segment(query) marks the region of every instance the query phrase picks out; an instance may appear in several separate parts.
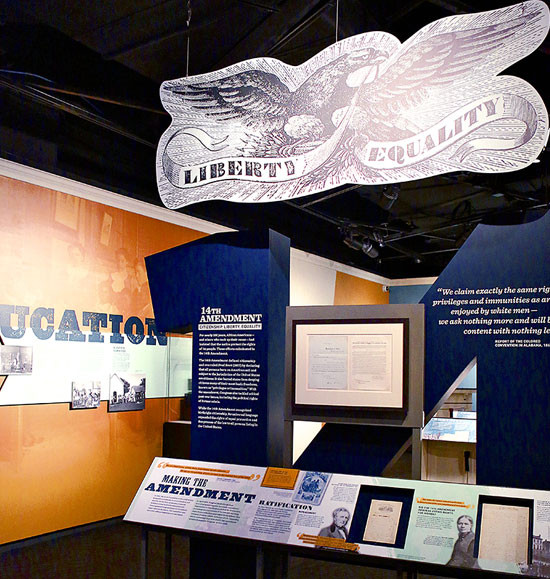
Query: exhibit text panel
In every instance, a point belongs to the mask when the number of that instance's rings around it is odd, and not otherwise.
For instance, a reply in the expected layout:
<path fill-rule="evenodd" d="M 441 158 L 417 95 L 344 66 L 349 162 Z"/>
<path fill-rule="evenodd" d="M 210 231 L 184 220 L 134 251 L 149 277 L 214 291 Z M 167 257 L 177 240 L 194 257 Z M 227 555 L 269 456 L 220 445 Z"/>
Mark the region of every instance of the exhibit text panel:
<path fill-rule="evenodd" d="M 550 492 L 346 475 L 291 469 L 258 467 L 162 458 L 154 460 L 125 517 L 125 521 L 289 545 L 335 549 L 363 555 L 537 576 L 550 576 L 548 551 L 545 546 L 550 543 Z"/>

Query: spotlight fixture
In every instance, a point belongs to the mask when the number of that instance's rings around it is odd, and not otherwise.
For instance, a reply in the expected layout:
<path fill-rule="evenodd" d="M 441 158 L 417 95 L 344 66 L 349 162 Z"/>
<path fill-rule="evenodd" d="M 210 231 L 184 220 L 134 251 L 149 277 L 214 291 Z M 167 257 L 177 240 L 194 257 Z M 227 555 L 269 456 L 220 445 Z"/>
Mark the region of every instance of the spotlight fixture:
<path fill-rule="evenodd" d="M 365 237 L 362 241 L 361 250 L 369 257 L 373 258 L 377 258 L 379 254 L 378 250 L 377 249 L 374 245 L 371 240 Z"/>
<path fill-rule="evenodd" d="M 348 232 L 343 240 L 346 245 L 352 249 L 363 252 L 369 257 L 373 258 L 373 259 L 378 257 L 379 253 L 372 240 L 365 236 L 355 234 L 351 232 Z"/>
<path fill-rule="evenodd" d="M 373 231 L 373 238 L 380 248 L 384 247 L 385 245 L 385 239 L 381 233 L 377 231 Z"/>
<path fill-rule="evenodd" d="M 360 250 L 362 249 L 362 245 L 360 241 L 355 237 L 351 234 L 348 234 L 344 239 L 344 244 L 345 244 L 352 249 L 356 250 Z"/>

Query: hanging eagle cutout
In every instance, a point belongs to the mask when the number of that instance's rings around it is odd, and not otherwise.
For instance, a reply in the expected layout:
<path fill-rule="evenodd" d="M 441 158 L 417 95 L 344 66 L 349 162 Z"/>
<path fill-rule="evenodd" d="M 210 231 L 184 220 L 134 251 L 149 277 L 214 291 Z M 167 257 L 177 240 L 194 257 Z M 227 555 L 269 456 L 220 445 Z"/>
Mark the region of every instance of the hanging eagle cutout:
<path fill-rule="evenodd" d="M 544 2 L 533 0 L 501 9 L 477 14 L 453 16 L 432 22 L 403 43 L 386 32 L 369 32 L 337 42 L 300 66 L 290 66 L 271 58 L 255 58 L 215 72 L 163 82 L 160 92 L 163 106 L 173 118 L 170 126 L 160 139 L 157 154 L 157 178 L 160 197 L 167 207 L 175 209 L 197 202 L 216 199 L 239 202 L 261 202 L 280 201 L 313 194 L 348 183 L 373 185 L 403 182 L 455 171 L 488 173 L 509 172 L 528 166 L 538 157 L 548 138 L 548 113 L 541 98 L 532 86 L 520 78 L 498 74 L 535 50 L 543 41 L 549 29 L 549 10 Z"/>

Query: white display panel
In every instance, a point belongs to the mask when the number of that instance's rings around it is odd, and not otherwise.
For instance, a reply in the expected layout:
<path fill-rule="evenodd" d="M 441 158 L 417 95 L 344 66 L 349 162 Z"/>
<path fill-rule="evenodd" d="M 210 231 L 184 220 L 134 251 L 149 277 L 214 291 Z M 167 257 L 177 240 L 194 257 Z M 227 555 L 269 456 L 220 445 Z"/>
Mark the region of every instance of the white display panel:
<path fill-rule="evenodd" d="M 168 345 L 147 343 L 147 336 L 138 344 L 130 342 L 125 335 L 121 335 L 123 343 L 111 343 L 111 334 L 102 334 L 103 342 L 90 342 L 90 332 L 83 332 L 86 341 L 56 341 L 53 337 L 47 340 L 39 340 L 28 330 L 24 337 L 18 340 L 3 338 L 7 347 L 14 345 L 32 350 L 32 373 L 17 373 L 9 376 L 0 390 L 0 405 L 10 405 L 72 402 L 73 382 L 91 381 L 101 383 L 101 400 L 108 400 L 110 375 L 119 372 L 145 373 L 147 381 L 147 398 L 178 397 L 188 393 L 191 374 L 191 339 L 182 337 L 168 337 Z"/>
<path fill-rule="evenodd" d="M 34 362 L 32 375 L 9 376 L 0 393 L 0 405 L 71 402 L 72 393 L 72 381 L 85 379 L 102 382 L 101 400 L 107 400 L 109 396 L 109 375 L 114 372 L 141 372 L 147 375 L 148 397 L 163 397 L 167 395 L 167 348 L 163 346 L 151 346 L 144 343 L 138 344 L 110 344 L 107 334 L 104 343 L 40 341 L 29 337 L 27 342 L 33 345 Z"/>
<path fill-rule="evenodd" d="M 169 397 L 178 397 L 188 395 L 191 389 L 192 367 L 192 334 L 182 336 L 170 336 L 168 340 L 169 372 Z"/>

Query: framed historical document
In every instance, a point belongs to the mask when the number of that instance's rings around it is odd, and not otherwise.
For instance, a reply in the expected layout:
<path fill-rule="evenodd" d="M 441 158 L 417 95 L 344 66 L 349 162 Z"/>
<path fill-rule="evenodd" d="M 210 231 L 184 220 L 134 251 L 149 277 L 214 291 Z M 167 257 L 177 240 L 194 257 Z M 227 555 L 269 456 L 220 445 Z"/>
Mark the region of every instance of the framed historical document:
<path fill-rule="evenodd" d="M 529 559 L 531 509 L 527 506 L 510 504 L 486 503 L 482 505 L 478 558 L 515 563 L 527 563 Z"/>
<path fill-rule="evenodd" d="M 285 410 L 287 419 L 369 424 L 385 424 L 423 427 L 424 420 L 423 410 L 424 314 L 423 304 L 379 304 L 346 306 L 288 306 L 286 312 L 285 395 Z"/>
<path fill-rule="evenodd" d="M 406 320 L 368 320 L 319 321 L 315 323 L 296 323 L 295 328 L 294 404 L 302 405 L 360 407 L 395 409 L 404 408 L 404 382 L 406 350 Z"/>
<path fill-rule="evenodd" d="M 395 545 L 403 503 L 399 501 L 372 499 L 363 536 L 363 541 L 374 543 L 381 543 L 389 545 Z"/>

